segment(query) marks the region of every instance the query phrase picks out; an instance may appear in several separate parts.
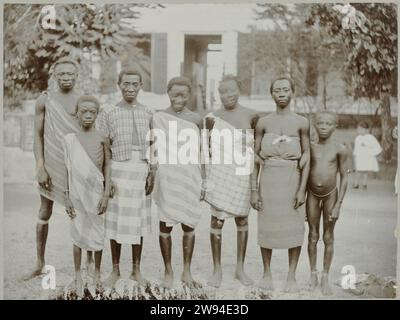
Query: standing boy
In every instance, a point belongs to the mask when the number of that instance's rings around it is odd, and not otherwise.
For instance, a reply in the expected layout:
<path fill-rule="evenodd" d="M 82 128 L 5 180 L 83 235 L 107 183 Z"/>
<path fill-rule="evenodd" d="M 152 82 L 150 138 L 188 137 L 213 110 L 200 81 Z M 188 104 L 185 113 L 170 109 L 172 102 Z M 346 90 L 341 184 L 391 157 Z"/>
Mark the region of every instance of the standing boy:
<path fill-rule="evenodd" d="M 308 251 L 311 270 L 311 287 L 314 288 L 318 285 L 318 279 L 316 267 L 317 255 L 317 243 L 319 239 L 319 228 L 321 217 L 323 217 L 323 239 L 325 247 L 322 278 L 321 279 L 321 287 L 323 295 L 331 295 L 332 291 L 329 285 L 328 275 L 333 256 L 334 248 L 334 227 L 339 215 L 344 196 L 346 192 L 348 180 L 347 175 L 347 154 L 345 146 L 332 140 L 332 135 L 336 126 L 336 115 L 324 112 L 317 114 L 315 125 L 319 138 L 318 143 L 311 145 L 310 175 L 308 182 L 308 189 L 306 207 L 308 223 L 309 224 Z M 337 174 L 340 173 L 340 181 L 339 192 L 337 189 Z"/>
<path fill-rule="evenodd" d="M 77 133 L 71 133 L 64 136 L 63 145 L 66 169 L 65 182 L 66 212 L 71 217 L 71 236 L 73 243 L 73 250 L 75 269 L 75 288 L 78 295 L 82 295 L 81 258 L 81 250 L 95 251 L 95 284 L 100 285 L 100 268 L 102 252 L 104 241 L 104 226 L 103 215 L 107 208 L 110 191 L 110 161 L 111 157 L 109 139 L 101 132 L 95 129 L 94 125 L 99 108 L 99 103 L 97 99 L 91 96 L 81 96 L 77 102 L 77 117 L 81 130 Z"/>

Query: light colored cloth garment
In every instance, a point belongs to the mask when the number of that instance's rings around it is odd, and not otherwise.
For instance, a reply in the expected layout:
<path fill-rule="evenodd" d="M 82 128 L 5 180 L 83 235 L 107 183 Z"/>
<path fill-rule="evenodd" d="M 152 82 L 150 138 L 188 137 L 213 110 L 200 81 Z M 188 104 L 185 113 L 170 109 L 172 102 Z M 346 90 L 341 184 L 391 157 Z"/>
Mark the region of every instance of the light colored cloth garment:
<path fill-rule="evenodd" d="M 116 161 L 124 161 L 130 158 L 133 145 L 139 146 L 139 150 L 137 147 L 136 149 L 141 151 L 141 159 L 146 159 L 146 150 L 149 145 L 149 141 L 146 141 L 146 136 L 149 131 L 152 118 L 152 110 L 142 104 L 138 104 L 132 107 L 107 105 L 103 107 L 96 121 L 96 127 L 107 135 L 111 140 L 112 159 Z"/>
<path fill-rule="evenodd" d="M 156 150 L 159 157 L 163 154 L 168 163 L 159 163 L 156 178 L 155 188 L 153 192 L 153 198 L 158 207 L 159 220 L 170 226 L 180 223 L 187 225 L 193 228 L 198 224 L 202 213 L 200 204 L 201 188 L 200 145 L 200 133 L 196 124 L 176 117 L 170 114 L 163 112 L 159 112 L 154 115 L 154 129 L 158 129 L 165 133 L 166 143 L 157 140 L 156 145 Z M 178 158 L 180 150 L 184 150 L 185 146 L 189 146 L 193 156 L 187 160 L 194 159 L 187 164 L 185 159 Z M 192 140 L 181 140 L 176 138 L 185 131 L 194 133 Z M 171 139 L 177 142 L 176 149 L 170 147 L 168 142 Z M 177 127 L 176 132 L 170 130 L 170 123 Z M 175 159 L 177 163 L 170 163 L 169 159 Z"/>
<path fill-rule="evenodd" d="M 353 155 L 354 153 L 354 162 L 356 171 L 368 171 L 379 172 L 379 167 L 378 162 L 376 157 L 381 153 L 382 149 L 379 143 L 375 137 L 371 134 L 367 134 L 363 135 L 358 135 L 355 140 L 354 150 Z"/>
<path fill-rule="evenodd" d="M 209 164 L 206 167 L 206 184 L 205 201 L 209 203 L 212 207 L 212 214 L 218 218 L 223 219 L 233 217 L 244 217 L 248 215 L 250 210 L 250 197 L 251 193 L 250 186 L 250 176 L 252 167 L 247 170 L 242 170 L 246 167 L 253 165 L 254 157 L 254 136 L 251 134 L 244 134 L 222 119 L 215 117 L 213 129 L 211 132 L 210 145 L 210 151 L 211 155 L 208 160 Z M 247 153 L 246 164 L 238 164 L 235 160 L 235 152 L 239 153 L 243 156 L 245 151 Z M 232 143 L 226 141 L 218 135 L 223 130 L 231 131 Z M 233 164 L 226 163 L 229 158 Z M 241 175 L 240 171 L 247 173 Z M 236 136 L 232 133 L 236 130 Z M 216 165 L 216 160 L 220 163 Z"/>
<path fill-rule="evenodd" d="M 65 169 L 64 158 L 64 154 L 62 145 L 64 136 L 69 133 L 75 133 L 80 130 L 79 126 L 74 116 L 69 114 L 66 110 L 64 106 L 59 103 L 51 92 L 48 92 L 45 107 L 44 132 L 44 166 L 50 177 L 52 182 L 51 192 L 39 186 L 39 190 L 40 194 L 49 199 L 64 205 L 64 175 Z"/>
<path fill-rule="evenodd" d="M 140 244 L 140 238 L 151 232 L 151 198 L 145 195 L 146 178 L 148 173 L 148 165 L 146 161 L 141 159 L 141 150 L 131 151 L 130 159 L 125 161 L 111 161 L 111 178 L 115 186 L 115 192 L 114 197 L 109 200 L 108 206 L 105 219 L 105 234 L 108 239 L 112 239 L 121 244 Z"/>
<path fill-rule="evenodd" d="M 104 191 L 104 180 L 103 175 L 89 157 L 74 133 L 65 135 L 63 143 L 65 162 L 68 171 L 68 175 L 70 198 L 73 204 L 76 215 L 71 221 L 70 228 L 71 237 L 74 244 L 83 250 L 94 251 L 98 251 L 103 249 L 104 239 L 104 219 L 103 215 L 98 215 L 98 206 L 102 198 Z"/>
<path fill-rule="evenodd" d="M 258 214 L 258 243 L 262 248 L 277 249 L 283 249 L 296 247 L 302 245 L 304 237 L 304 226 L 305 220 L 304 205 L 295 210 L 293 206 L 293 201 L 299 186 L 300 180 L 300 172 L 298 168 L 298 161 L 301 156 L 301 147 L 299 137 L 294 137 L 280 136 L 270 133 L 264 135 L 261 144 L 261 150 L 260 154 L 265 160 L 264 164 L 261 170 L 260 181 L 260 193 L 263 204 L 262 210 Z"/>

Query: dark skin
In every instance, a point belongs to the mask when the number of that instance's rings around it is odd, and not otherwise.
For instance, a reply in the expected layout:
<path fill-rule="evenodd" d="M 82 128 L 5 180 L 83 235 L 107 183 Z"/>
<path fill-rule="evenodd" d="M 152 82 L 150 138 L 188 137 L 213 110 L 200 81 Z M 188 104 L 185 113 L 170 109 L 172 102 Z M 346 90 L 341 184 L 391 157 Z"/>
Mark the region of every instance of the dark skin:
<path fill-rule="evenodd" d="M 50 191 L 52 190 L 52 180 L 46 169 L 46 165 L 44 159 L 44 129 L 46 106 L 47 96 L 44 94 L 37 99 L 35 107 L 34 130 L 34 154 L 36 162 L 37 181 L 41 188 Z M 77 76 L 77 70 L 73 63 L 61 63 L 55 66 L 54 73 L 60 92 L 54 93 L 55 99 L 60 102 L 67 112 L 73 117 L 75 113 L 75 108 L 79 95 L 73 90 Z M 53 201 L 41 195 L 39 200 L 41 201 L 36 230 L 37 258 L 37 262 L 33 271 L 28 273 L 23 279 L 28 280 L 41 274 L 45 263 L 45 249 L 47 240 L 48 228 L 48 222 L 52 214 L 53 208 Z"/>
<path fill-rule="evenodd" d="M 77 133 L 77 137 L 86 152 L 98 169 L 103 173 L 104 179 L 104 193 L 98 205 L 98 214 L 101 215 L 105 213 L 107 208 L 111 185 L 111 152 L 109 139 L 100 132 L 94 129 L 94 123 L 98 113 L 98 106 L 93 101 L 83 101 L 79 103 L 77 110 L 77 117 L 82 130 Z M 73 249 L 75 269 L 76 274 L 75 279 L 76 290 L 78 294 L 82 294 L 81 259 L 81 249 L 74 244 Z M 98 287 L 100 284 L 100 268 L 102 255 L 102 251 L 95 251 L 95 267 L 94 282 Z M 69 196 L 69 192 L 66 192 L 65 208 L 67 213 L 71 219 L 75 219 L 76 215 L 73 204 Z M 68 173 L 65 171 L 65 190 L 69 190 L 68 181 Z"/>
<path fill-rule="evenodd" d="M 118 84 L 123 98 L 118 104 L 120 106 L 124 106 L 130 108 L 137 104 L 136 98 L 142 87 L 142 82 L 139 75 L 134 75 L 124 74 Z M 119 266 L 121 251 L 121 245 L 114 240 L 110 240 L 113 269 L 110 275 L 106 281 L 106 284 L 113 287 L 120 277 L 120 270 Z M 132 273 L 130 278 L 138 282 L 142 285 L 146 285 L 148 282 L 141 274 L 140 267 L 141 255 L 143 242 L 143 238 L 141 238 L 141 243 L 137 245 L 132 245 Z M 155 175 L 155 166 L 151 165 L 146 181 L 145 191 L 147 196 L 151 193 L 154 187 Z M 133 141 L 134 143 L 138 143 L 138 141 Z"/>
<path fill-rule="evenodd" d="M 186 106 L 189 101 L 190 95 L 190 88 L 185 85 L 174 84 L 168 92 L 171 105 L 164 112 L 195 124 L 201 129 L 202 122 L 202 118 L 196 114 L 188 110 Z M 194 281 L 190 271 L 192 256 L 194 248 L 195 240 L 194 228 L 191 227 L 182 223 L 181 226 L 184 233 L 182 241 L 184 267 L 182 272 L 181 281 L 189 287 L 197 287 L 198 283 Z M 172 247 L 171 236 L 165 237 L 160 235 L 159 238 L 160 247 L 165 267 L 164 278 L 162 286 L 170 289 L 173 285 L 173 271 L 171 263 Z M 159 228 L 160 232 L 169 235 L 172 231 L 173 227 L 167 226 L 165 222 L 160 221 Z"/>
<path fill-rule="evenodd" d="M 299 165 L 301 174 L 299 187 L 292 202 L 294 208 L 296 209 L 303 205 L 305 201 L 307 183 L 309 172 L 309 153 L 310 148 L 309 123 L 307 119 L 296 114 L 290 110 L 290 102 L 293 94 L 292 89 L 288 80 L 284 79 L 275 81 L 272 88 L 272 96 L 276 105 L 276 112 L 260 119 L 257 123 L 255 137 L 255 153 L 262 157 L 260 154 L 261 148 L 261 142 L 265 133 L 273 133 L 280 136 L 285 135 L 300 138 L 301 150 L 302 154 Z M 301 250 L 301 246 L 288 249 L 289 263 L 289 271 L 287 281 L 286 290 L 290 292 L 294 292 L 298 291 L 295 275 L 297 265 Z M 261 247 L 261 251 L 264 268 L 264 274 L 259 286 L 267 289 L 273 289 L 270 265 L 272 254 L 272 249 Z M 251 204 L 254 209 L 258 211 L 262 209 L 263 204 L 258 189 L 257 183 L 260 170 L 260 164 L 256 160 L 252 176 L 252 187 Z"/>
<path fill-rule="evenodd" d="M 323 239 L 325 247 L 324 257 L 323 272 L 321 280 L 321 287 L 323 295 L 331 295 L 332 291 L 328 281 L 328 275 L 332 260 L 334 251 L 334 227 L 340 213 L 341 205 L 347 189 L 348 179 L 347 171 L 348 167 L 347 155 L 347 151 L 344 145 L 337 143 L 332 140 L 332 135 L 336 126 L 336 119 L 334 115 L 328 114 L 321 114 L 317 116 L 315 125 L 319 138 L 319 143 L 311 145 L 311 164 L 310 177 L 308 183 L 307 203 L 306 204 L 307 218 L 309 226 L 308 249 L 311 271 L 311 287 L 314 288 L 318 285 L 318 280 L 316 268 L 317 256 L 317 243 L 319 239 L 319 228 L 322 214 L 323 220 Z M 336 189 L 338 172 L 340 176 L 340 182 L 339 193 Z"/>
<path fill-rule="evenodd" d="M 235 80 L 222 81 L 219 87 L 219 92 L 223 108 L 214 112 L 215 116 L 220 118 L 229 123 L 237 129 L 242 129 L 245 134 L 247 129 L 254 129 L 259 118 L 257 113 L 240 105 L 238 100 L 240 94 L 239 87 Z M 252 284 L 252 280 L 248 277 L 244 271 L 244 263 L 247 245 L 248 231 L 237 231 L 237 261 L 235 273 L 235 278 L 239 280 L 242 284 L 247 285 Z M 210 239 L 212 251 L 214 268 L 213 273 L 208 282 L 208 284 L 215 287 L 219 287 L 222 281 L 221 252 L 222 235 L 218 234 L 210 233 Z M 213 216 L 211 218 L 211 228 L 222 231 L 224 221 Z M 236 217 L 235 220 L 237 227 L 248 228 L 248 217 Z M 207 118 L 206 123 L 206 129 L 211 131 L 214 125 L 214 119 Z M 205 197 L 203 192 L 202 197 Z"/>

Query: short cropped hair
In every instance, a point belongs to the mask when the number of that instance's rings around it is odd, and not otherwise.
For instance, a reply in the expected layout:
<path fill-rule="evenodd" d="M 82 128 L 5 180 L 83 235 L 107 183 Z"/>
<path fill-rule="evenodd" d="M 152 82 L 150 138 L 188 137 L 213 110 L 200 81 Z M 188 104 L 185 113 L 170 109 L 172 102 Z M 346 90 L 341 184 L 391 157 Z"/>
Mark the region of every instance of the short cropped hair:
<path fill-rule="evenodd" d="M 78 112 L 78 108 L 80 103 L 87 101 L 89 101 L 95 103 L 97 109 L 99 112 L 100 107 L 100 103 L 99 103 L 98 99 L 93 96 L 89 95 L 83 95 L 79 97 L 76 104 L 76 112 Z"/>
<path fill-rule="evenodd" d="M 184 77 L 175 77 L 171 79 L 170 79 L 167 85 L 167 92 L 169 92 L 171 88 L 175 85 L 180 85 L 187 86 L 189 90 L 190 93 L 192 88 L 191 82 L 188 78 Z"/>
<path fill-rule="evenodd" d="M 319 116 L 324 115 L 330 115 L 334 120 L 336 124 L 337 122 L 337 114 L 329 111 L 318 111 L 317 113 L 316 111 L 315 117 L 315 121 Z"/>
<path fill-rule="evenodd" d="M 139 70 L 132 68 L 122 68 L 120 72 L 118 78 L 118 84 L 120 84 L 124 75 L 137 75 L 139 78 L 141 83 L 142 81 L 142 76 Z"/>
<path fill-rule="evenodd" d="M 63 57 L 58 60 L 52 65 L 51 69 L 54 73 L 54 71 L 57 65 L 64 64 L 70 64 L 74 66 L 77 72 L 79 70 L 79 66 L 77 62 L 74 60 L 68 57 Z"/>
<path fill-rule="evenodd" d="M 365 128 L 363 129 L 368 129 L 369 131 L 370 127 L 370 124 L 366 121 L 363 120 L 359 122 L 358 125 L 360 127 Z"/>
<path fill-rule="evenodd" d="M 238 78 L 238 77 L 231 74 L 228 74 L 224 76 L 223 77 L 219 83 L 219 87 L 220 87 L 222 83 L 229 81 L 232 81 L 236 82 L 237 85 L 240 90 L 241 87 L 241 83 Z"/>
<path fill-rule="evenodd" d="M 287 80 L 289 82 L 291 89 L 294 94 L 295 90 L 295 86 L 293 81 L 290 77 L 286 76 L 281 76 L 274 78 L 271 83 L 270 88 L 270 92 L 272 96 L 272 92 L 273 88 L 275 82 L 281 80 Z"/>

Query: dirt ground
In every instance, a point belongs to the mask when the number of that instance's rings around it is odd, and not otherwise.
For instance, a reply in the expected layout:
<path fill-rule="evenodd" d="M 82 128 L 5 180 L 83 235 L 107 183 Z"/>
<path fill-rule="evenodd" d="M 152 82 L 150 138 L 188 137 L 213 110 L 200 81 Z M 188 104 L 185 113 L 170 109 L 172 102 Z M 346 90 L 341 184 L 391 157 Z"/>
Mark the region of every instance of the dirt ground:
<path fill-rule="evenodd" d="M 367 191 L 349 189 L 343 205 L 341 216 L 336 226 L 335 241 L 335 254 L 331 270 L 331 278 L 334 294 L 328 299 L 354 299 L 359 297 L 343 290 L 338 284 L 343 276 L 342 268 L 347 265 L 354 266 L 357 274 L 369 273 L 381 277 L 396 277 L 396 256 L 397 248 L 394 234 L 397 218 L 397 199 L 394 194 L 393 184 L 389 181 L 371 180 Z M 39 205 L 39 197 L 33 184 L 4 184 L 4 214 L 5 246 L 4 252 L 5 260 L 4 299 L 47 299 L 50 293 L 41 288 L 41 277 L 28 281 L 22 281 L 21 277 L 35 264 L 35 229 L 37 212 Z M 204 204 L 204 213 L 196 231 L 196 242 L 192 265 L 193 277 L 202 283 L 210 298 L 221 299 L 244 299 L 249 297 L 256 287 L 244 287 L 233 277 L 236 255 L 236 236 L 234 221 L 227 221 L 223 230 L 222 260 L 224 273 L 222 286 L 218 290 L 206 287 L 207 279 L 213 269 L 209 239 L 209 224 L 210 216 L 208 206 Z M 55 266 L 57 288 L 63 288 L 72 280 L 73 270 L 72 247 L 69 234 L 68 219 L 62 207 L 56 206 L 51 220 L 46 255 L 46 263 Z M 297 280 L 301 290 L 296 295 L 283 292 L 288 265 L 287 250 L 274 250 L 272 260 L 272 268 L 275 290 L 269 297 L 275 299 L 324 299 L 319 290 L 312 292 L 308 291 L 309 269 L 306 245 L 308 228 L 307 227 L 298 268 Z M 158 225 L 156 209 L 153 209 L 153 233 L 145 238 L 142 259 L 142 272 L 152 283 L 160 283 L 163 272 L 163 265 L 158 242 Z M 256 238 L 256 211 L 251 211 L 249 221 L 249 237 L 245 268 L 248 274 L 257 282 L 263 273 L 260 252 Z M 176 227 L 173 232 L 173 264 L 177 288 L 182 267 L 181 229 Z M 129 281 L 131 254 L 129 246 L 122 248 L 121 270 L 123 279 L 118 286 L 129 285 L 134 281 Z M 102 277 L 105 278 L 111 270 L 111 257 L 108 243 L 106 243 L 102 265 Z M 321 240 L 318 245 L 318 271 L 322 270 L 323 244 Z"/>

